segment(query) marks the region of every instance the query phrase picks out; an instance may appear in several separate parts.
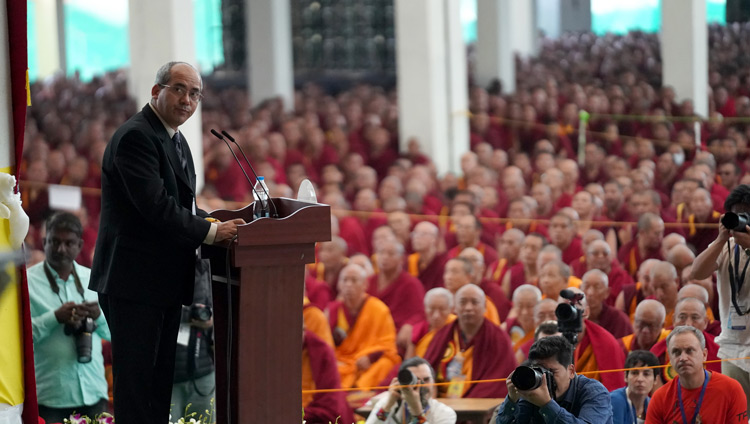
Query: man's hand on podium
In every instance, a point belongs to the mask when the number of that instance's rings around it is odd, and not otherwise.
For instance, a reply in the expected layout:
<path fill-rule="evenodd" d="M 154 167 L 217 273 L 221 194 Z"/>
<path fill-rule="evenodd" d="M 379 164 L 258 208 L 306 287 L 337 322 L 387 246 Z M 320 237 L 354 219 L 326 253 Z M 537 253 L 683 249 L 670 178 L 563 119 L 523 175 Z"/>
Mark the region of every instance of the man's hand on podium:
<path fill-rule="evenodd" d="M 219 243 L 228 240 L 237 235 L 237 226 L 242 225 L 246 223 L 243 219 L 237 218 L 232 220 L 218 223 L 217 233 L 215 238 L 214 243 Z"/>

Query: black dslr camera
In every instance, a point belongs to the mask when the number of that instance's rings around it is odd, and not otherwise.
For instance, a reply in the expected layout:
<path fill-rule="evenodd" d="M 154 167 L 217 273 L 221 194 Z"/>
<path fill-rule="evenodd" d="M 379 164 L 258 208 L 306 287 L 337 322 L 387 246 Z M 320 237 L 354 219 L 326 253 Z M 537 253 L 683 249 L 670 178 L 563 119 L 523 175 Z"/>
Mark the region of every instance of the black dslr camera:
<path fill-rule="evenodd" d="M 91 317 L 87 317 L 79 321 L 67 322 L 64 327 L 64 334 L 70 336 L 74 336 L 75 340 L 78 359 L 78 363 L 89 363 L 92 359 L 92 333 L 98 328 L 95 322 Z"/>
<path fill-rule="evenodd" d="M 555 313 L 558 323 L 559 330 L 568 341 L 575 347 L 578 342 L 578 335 L 583 329 L 583 311 L 575 306 L 583 300 L 584 294 L 574 292 L 567 289 L 560 291 L 560 296 L 567 300 L 569 303 L 562 303 L 557 306 Z"/>
<path fill-rule="evenodd" d="M 746 212 L 735 213 L 731 212 L 726 212 L 721 220 L 722 225 L 731 231 L 742 232 L 746 232 L 746 227 L 750 221 L 750 214 Z"/>
<path fill-rule="evenodd" d="M 543 378 L 543 376 L 546 376 L 546 382 L 549 393 L 553 400 L 555 398 L 556 384 L 551 371 L 541 366 L 535 365 L 529 366 L 521 365 L 516 368 L 511 377 L 512 383 L 520 390 L 533 390 L 541 386 Z"/>

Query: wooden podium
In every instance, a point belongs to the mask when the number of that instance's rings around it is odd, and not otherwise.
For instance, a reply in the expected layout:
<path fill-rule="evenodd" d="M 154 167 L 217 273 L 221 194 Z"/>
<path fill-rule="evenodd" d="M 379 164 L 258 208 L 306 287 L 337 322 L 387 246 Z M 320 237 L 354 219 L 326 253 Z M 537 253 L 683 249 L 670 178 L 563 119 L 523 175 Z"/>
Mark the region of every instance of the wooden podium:
<path fill-rule="evenodd" d="M 301 377 L 302 316 L 305 270 L 305 264 L 315 262 L 315 242 L 331 240 L 330 206 L 303 202 L 285 198 L 272 198 L 279 218 L 263 218 L 252 221 L 253 203 L 240 210 L 216 210 L 210 215 L 222 221 L 243 218 L 248 223 L 239 227 L 237 240 L 228 248 L 203 245 L 202 256 L 210 260 L 213 277 L 213 291 L 215 338 L 216 388 L 215 396 L 216 422 L 229 424 L 260 423 L 302 423 Z M 227 380 L 227 362 L 232 369 Z M 227 277 L 227 258 L 231 266 Z M 231 295 L 231 315 L 228 304 Z"/>

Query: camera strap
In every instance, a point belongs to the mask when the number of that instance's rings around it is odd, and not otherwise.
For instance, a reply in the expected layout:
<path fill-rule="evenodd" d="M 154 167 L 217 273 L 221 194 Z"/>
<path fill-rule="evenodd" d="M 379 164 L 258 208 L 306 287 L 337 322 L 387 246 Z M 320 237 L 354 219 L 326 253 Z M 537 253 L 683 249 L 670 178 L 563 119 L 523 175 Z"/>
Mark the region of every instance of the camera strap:
<path fill-rule="evenodd" d="M 61 303 L 64 304 L 59 292 L 59 287 L 56 280 L 52 274 L 50 267 L 46 260 L 44 262 L 44 271 L 50 285 L 51 289 L 58 297 Z M 72 273 L 76 287 L 76 289 L 79 294 L 85 303 L 84 290 L 82 284 L 79 278 L 75 269 L 75 265 L 73 265 L 71 274 Z"/>
<path fill-rule="evenodd" d="M 737 295 L 742 288 L 748 267 L 750 264 L 750 259 L 748 259 L 743 269 L 741 274 L 739 273 L 740 261 L 740 251 L 739 246 L 735 244 L 734 253 L 734 258 L 735 262 L 734 266 L 732 265 L 731 250 L 729 241 L 727 241 L 727 245 L 729 261 L 729 266 L 728 266 L 731 294 L 731 300 L 734 308 L 739 316 L 747 315 L 748 311 L 742 311 L 737 302 Z"/>

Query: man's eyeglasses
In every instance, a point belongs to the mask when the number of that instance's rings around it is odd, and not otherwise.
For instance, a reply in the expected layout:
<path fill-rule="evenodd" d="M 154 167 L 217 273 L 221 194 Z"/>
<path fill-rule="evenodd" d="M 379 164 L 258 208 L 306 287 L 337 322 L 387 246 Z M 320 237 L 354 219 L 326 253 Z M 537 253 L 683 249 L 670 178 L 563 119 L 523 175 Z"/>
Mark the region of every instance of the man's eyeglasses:
<path fill-rule="evenodd" d="M 197 103 L 201 101 L 203 97 L 202 93 L 196 90 L 188 92 L 186 88 L 181 86 L 173 86 L 165 84 L 159 84 L 161 87 L 170 89 L 171 92 L 181 98 L 187 94 L 192 102 Z"/>

